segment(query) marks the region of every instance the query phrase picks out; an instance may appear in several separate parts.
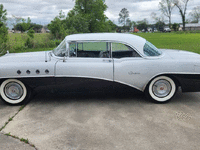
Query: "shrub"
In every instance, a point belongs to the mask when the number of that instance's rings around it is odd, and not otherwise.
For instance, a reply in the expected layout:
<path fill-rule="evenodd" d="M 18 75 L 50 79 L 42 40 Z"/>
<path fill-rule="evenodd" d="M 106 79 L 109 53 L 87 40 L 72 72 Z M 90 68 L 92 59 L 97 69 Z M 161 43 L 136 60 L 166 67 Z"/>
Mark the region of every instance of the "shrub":
<path fill-rule="evenodd" d="M 29 48 L 33 48 L 34 44 L 32 40 L 29 38 L 28 37 L 25 43 L 25 47 Z"/>
<path fill-rule="evenodd" d="M 27 33 L 29 37 L 34 38 L 34 34 L 35 32 L 32 27 Z"/>

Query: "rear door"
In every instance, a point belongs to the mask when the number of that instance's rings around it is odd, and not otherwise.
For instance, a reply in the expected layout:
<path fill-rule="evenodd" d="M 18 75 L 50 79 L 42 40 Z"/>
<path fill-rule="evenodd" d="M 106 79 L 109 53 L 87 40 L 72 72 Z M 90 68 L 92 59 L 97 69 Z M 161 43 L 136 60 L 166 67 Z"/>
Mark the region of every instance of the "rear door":
<path fill-rule="evenodd" d="M 131 47 L 125 44 L 121 43 L 113 42 L 111 48 L 112 46 L 112 55 L 114 63 L 114 81 L 126 85 L 133 87 L 139 90 L 142 90 L 143 85 L 144 85 L 142 81 L 145 77 L 145 76 L 144 72 L 146 71 L 145 68 L 145 62 L 143 58 Z"/>

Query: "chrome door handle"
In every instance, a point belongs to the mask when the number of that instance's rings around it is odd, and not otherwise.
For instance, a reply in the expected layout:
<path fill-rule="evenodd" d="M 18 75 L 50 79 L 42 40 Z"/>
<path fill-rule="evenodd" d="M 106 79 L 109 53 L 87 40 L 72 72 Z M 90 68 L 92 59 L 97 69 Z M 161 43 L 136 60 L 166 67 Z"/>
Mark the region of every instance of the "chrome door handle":
<path fill-rule="evenodd" d="M 103 59 L 104 62 L 112 62 L 112 60 L 107 60 Z"/>

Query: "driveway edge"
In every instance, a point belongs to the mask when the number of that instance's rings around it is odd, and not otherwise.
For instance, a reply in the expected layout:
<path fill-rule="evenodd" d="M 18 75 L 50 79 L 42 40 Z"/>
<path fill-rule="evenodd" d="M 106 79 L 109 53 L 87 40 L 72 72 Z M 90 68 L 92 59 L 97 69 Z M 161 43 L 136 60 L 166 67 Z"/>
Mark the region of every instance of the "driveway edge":
<path fill-rule="evenodd" d="M 22 105 L 19 109 L 13 116 L 9 118 L 7 122 L 5 122 L 4 126 L 1 127 L 0 130 L 1 133 L 7 136 L 9 136 L 13 138 L 17 139 L 24 143 L 29 145 L 35 149 L 35 150 L 39 150 L 35 147 L 35 145 L 30 143 L 28 139 L 20 138 L 14 135 L 11 135 L 9 131 L 9 133 L 5 133 L 1 131 L 10 123 L 8 122 L 11 122 L 16 115 L 25 108 L 26 105 Z"/>

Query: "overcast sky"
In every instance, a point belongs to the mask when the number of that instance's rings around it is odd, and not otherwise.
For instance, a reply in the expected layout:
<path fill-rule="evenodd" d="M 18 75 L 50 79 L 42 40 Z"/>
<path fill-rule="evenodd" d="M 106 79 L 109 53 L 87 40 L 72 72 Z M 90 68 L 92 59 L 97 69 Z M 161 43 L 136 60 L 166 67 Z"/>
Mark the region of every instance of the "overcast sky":
<path fill-rule="evenodd" d="M 25 18 L 30 17 L 32 21 L 32 22 L 37 23 L 44 25 L 48 24 L 51 20 L 55 19 L 53 18 L 58 15 L 60 10 L 64 10 L 63 11 L 66 15 L 68 11 L 72 9 L 74 5 L 74 1 L 70 0 L 0 0 L 0 4 L 3 4 L 5 9 L 7 9 L 8 17 L 11 17 L 12 15 L 19 16 Z M 145 18 L 147 18 L 150 24 L 155 22 L 151 19 L 150 13 L 155 12 L 157 13 L 157 15 L 161 15 L 161 14 L 158 9 L 158 5 L 161 0 L 106 0 L 106 5 L 107 3 L 108 8 L 105 13 L 107 17 L 115 23 L 118 24 L 118 19 L 120 10 L 123 8 L 127 8 L 130 14 L 130 19 L 133 21 L 137 21 L 142 20 Z M 200 6 L 200 0 L 190 0 L 188 4 L 188 8 L 187 13 L 188 15 L 194 7 L 199 6 Z M 175 8 L 173 12 L 172 18 L 172 22 L 181 22 L 181 18 L 179 14 L 179 11 Z"/>

